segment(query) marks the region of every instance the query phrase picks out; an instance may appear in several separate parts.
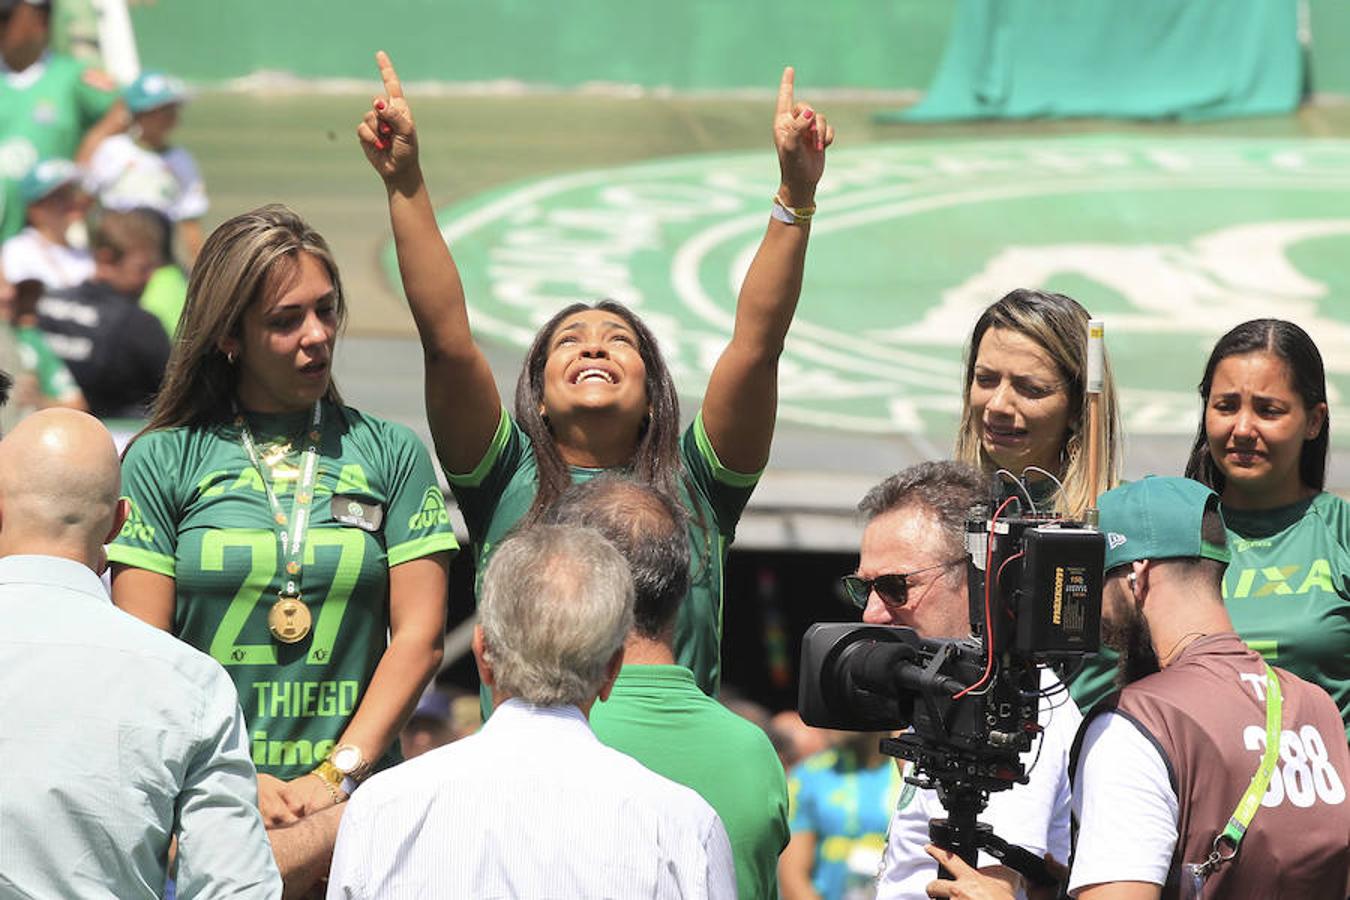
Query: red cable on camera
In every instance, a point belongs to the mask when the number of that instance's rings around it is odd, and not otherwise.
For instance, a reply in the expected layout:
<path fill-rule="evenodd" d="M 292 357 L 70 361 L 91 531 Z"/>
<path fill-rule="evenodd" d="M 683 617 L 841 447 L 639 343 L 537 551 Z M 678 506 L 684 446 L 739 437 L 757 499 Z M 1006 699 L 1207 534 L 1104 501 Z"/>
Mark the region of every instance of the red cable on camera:
<path fill-rule="evenodd" d="M 992 580 L 1002 574 L 1002 566 L 997 574 L 990 572 L 989 566 L 992 560 L 995 525 L 1002 512 L 1016 499 L 1016 495 L 1007 497 L 996 510 L 990 520 L 985 559 L 985 582 L 984 595 L 985 619 L 986 667 L 979 681 L 967 687 L 953 696 L 953 700 L 958 700 L 972 691 L 984 686 L 992 676 L 993 662 L 993 637 L 991 601 L 991 590 Z"/>

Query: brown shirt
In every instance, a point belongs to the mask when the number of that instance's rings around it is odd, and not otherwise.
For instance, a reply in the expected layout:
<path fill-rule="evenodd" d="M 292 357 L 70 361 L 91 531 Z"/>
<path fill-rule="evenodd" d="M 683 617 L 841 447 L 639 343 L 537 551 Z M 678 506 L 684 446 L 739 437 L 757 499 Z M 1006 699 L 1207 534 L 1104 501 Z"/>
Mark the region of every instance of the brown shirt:
<path fill-rule="evenodd" d="M 1162 897 L 1177 897 L 1182 864 L 1204 862 L 1258 768 L 1265 745 L 1265 672 L 1262 659 L 1231 632 L 1203 637 L 1190 644 L 1167 669 L 1133 683 L 1095 708 L 1083 725 L 1106 710 L 1121 714 L 1159 748 L 1179 805 L 1178 842 Z M 1277 668 L 1283 699 L 1281 753 L 1262 804 L 1255 813 L 1237 858 L 1218 867 L 1206 883 L 1203 897 L 1229 900 L 1289 898 L 1341 900 L 1350 895 L 1350 803 L 1345 794 L 1350 781 L 1350 759 L 1338 710 L 1323 690 Z"/>

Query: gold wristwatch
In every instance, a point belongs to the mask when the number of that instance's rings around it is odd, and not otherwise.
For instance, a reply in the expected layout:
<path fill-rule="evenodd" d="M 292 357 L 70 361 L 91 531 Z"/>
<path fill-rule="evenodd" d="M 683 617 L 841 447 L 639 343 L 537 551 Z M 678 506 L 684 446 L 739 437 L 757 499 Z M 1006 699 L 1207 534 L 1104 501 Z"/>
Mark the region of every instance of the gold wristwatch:
<path fill-rule="evenodd" d="M 359 747 L 348 744 L 336 745 L 328 755 L 312 772 L 327 784 L 333 792 L 336 800 L 338 791 L 347 796 L 351 795 L 362 780 L 368 776 L 371 768 Z"/>
<path fill-rule="evenodd" d="M 358 781 L 363 780 L 369 774 L 370 765 L 359 747 L 351 744 L 341 744 L 334 747 L 328 755 L 327 760 L 344 777 L 349 777 Z"/>
<path fill-rule="evenodd" d="M 327 784 L 334 788 L 340 789 L 344 777 L 332 763 L 328 759 L 324 759 L 312 770 L 312 774 L 316 775 Z"/>

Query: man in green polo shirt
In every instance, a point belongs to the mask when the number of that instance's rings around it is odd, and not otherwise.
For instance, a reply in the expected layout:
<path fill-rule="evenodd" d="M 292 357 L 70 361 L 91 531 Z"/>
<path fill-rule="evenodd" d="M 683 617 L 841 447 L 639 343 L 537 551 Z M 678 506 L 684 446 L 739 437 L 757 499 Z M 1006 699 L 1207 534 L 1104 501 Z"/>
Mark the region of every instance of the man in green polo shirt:
<path fill-rule="evenodd" d="M 635 626 L 625 643 L 624 665 L 608 699 L 593 706 L 589 724 L 602 742 L 629 755 L 657 773 L 697 791 L 722 819 L 732 845 L 739 897 L 744 898 L 777 898 L 776 861 L 788 839 L 786 780 L 776 753 L 763 731 L 700 691 L 691 670 L 676 664 L 673 644 L 677 613 L 688 589 L 689 565 L 686 514 L 678 503 L 648 486 L 607 473 L 567 489 L 545 516 L 547 523 L 595 528 L 618 548 L 630 565 L 636 590 Z"/>

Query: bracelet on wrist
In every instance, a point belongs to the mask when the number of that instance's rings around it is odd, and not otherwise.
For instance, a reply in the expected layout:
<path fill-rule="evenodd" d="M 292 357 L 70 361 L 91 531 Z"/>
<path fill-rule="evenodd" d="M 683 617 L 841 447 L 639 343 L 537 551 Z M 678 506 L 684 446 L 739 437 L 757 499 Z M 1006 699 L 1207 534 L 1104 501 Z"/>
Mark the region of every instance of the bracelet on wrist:
<path fill-rule="evenodd" d="M 334 766 L 330 760 L 324 759 L 309 773 L 317 776 L 326 783 L 336 787 L 340 785 L 344 775 Z"/>
<path fill-rule="evenodd" d="M 346 799 L 337 785 L 335 785 L 316 769 L 308 773 L 320 780 L 328 791 L 335 806 L 341 803 Z"/>
<path fill-rule="evenodd" d="M 799 207 L 793 207 L 785 203 L 777 193 L 773 196 L 773 206 L 771 210 L 771 216 L 775 219 L 790 225 L 799 225 L 808 223 L 817 210 L 815 205 Z"/>

